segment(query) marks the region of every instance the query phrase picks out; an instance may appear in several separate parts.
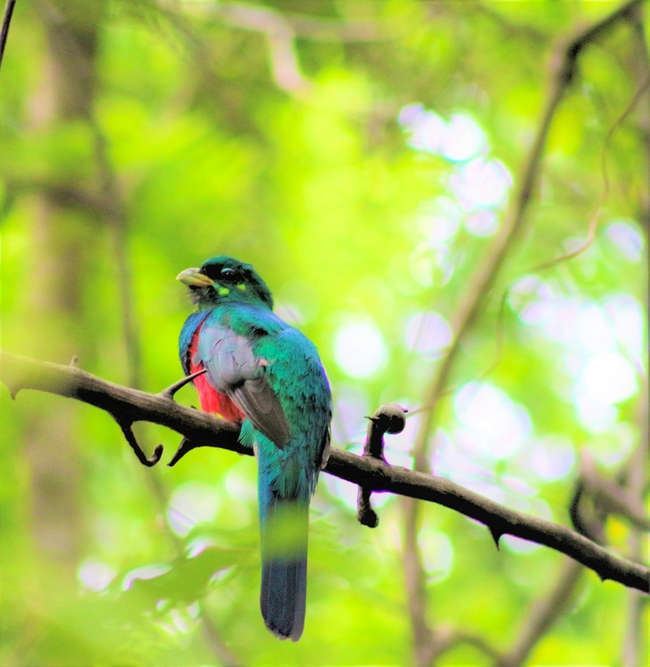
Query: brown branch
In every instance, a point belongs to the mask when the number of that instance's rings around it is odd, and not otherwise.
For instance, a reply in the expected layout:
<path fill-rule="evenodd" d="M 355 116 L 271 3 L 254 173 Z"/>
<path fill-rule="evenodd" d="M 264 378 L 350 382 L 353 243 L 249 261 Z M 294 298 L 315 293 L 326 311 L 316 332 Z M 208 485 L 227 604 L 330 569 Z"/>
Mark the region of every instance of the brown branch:
<path fill-rule="evenodd" d="M 580 473 L 586 492 L 594 496 L 599 502 L 599 506 L 608 514 L 618 514 L 626 518 L 638 529 L 644 531 L 650 531 L 650 519 L 646 516 L 641 498 L 633 494 L 599 472 L 593 459 L 586 449 L 582 451 L 580 459 Z"/>
<path fill-rule="evenodd" d="M 510 509 L 445 479 L 385 463 L 372 457 L 364 457 L 333 447 L 325 471 L 342 479 L 368 488 L 374 492 L 386 492 L 436 503 L 457 511 L 486 525 L 496 535 L 509 534 L 547 546 L 567 555 L 593 570 L 604 580 L 610 579 L 645 592 L 650 592 L 650 570 L 645 566 L 620 558 L 566 527 Z M 166 396 L 147 393 L 113 384 L 83 371 L 76 366 L 47 363 L 0 351 L 0 378 L 15 396 L 21 389 L 34 389 L 76 399 L 102 409 L 126 421 L 148 421 L 168 427 L 202 446 L 214 447 L 251 455 L 253 450 L 238 443 L 239 425 L 177 404 Z"/>
<path fill-rule="evenodd" d="M 279 87 L 293 94 L 299 94 L 309 89 L 312 85 L 304 76 L 301 70 L 295 46 L 295 30 L 282 13 L 266 7 L 233 3 L 216 3 L 207 7 L 210 13 L 216 16 L 224 23 L 232 27 L 248 30 L 262 34 L 266 39 L 268 45 L 273 78 Z"/>
<path fill-rule="evenodd" d="M 362 42 L 383 40 L 389 37 L 389 26 L 375 21 L 348 21 L 298 14 L 283 14 L 271 8 L 256 4 L 216 2 L 195 7 L 199 11 L 206 12 L 218 16 L 226 23 L 232 26 L 265 33 L 274 26 L 279 16 L 282 20 L 284 26 L 288 26 L 296 36 L 316 41 Z"/>
<path fill-rule="evenodd" d="M 440 657 L 456 646 L 462 644 L 466 644 L 475 648 L 483 653 L 497 663 L 501 659 L 501 655 L 497 649 L 481 636 L 467 631 L 445 626 L 442 626 L 436 629 L 430 652 L 427 658 L 429 664 L 435 664 Z"/>
<path fill-rule="evenodd" d="M 297 37 L 317 41 L 361 42 L 375 41 L 390 38 L 390 33 L 387 26 L 374 21 L 343 21 L 313 16 L 294 14 L 287 14 L 263 5 L 243 3 L 214 2 L 194 6 L 191 11 L 216 17 L 225 25 L 234 28 L 246 30 L 263 35 L 267 41 L 273 78 L 279 87 L 293 94 L 301 94 L 310 89 L 311 84 L 302 72 L 295 43 Z M 163 11 L 170 12 L 166 4 L 159 0 Z"/>
<path fill-rule="evenodd" d="M 2 64 L 5 49 L 10 25 L 15 5 L 16 0 L 7 0 L 4 16 L 3 15 L 2 27 L 0 31 L 0 69 Z"/>

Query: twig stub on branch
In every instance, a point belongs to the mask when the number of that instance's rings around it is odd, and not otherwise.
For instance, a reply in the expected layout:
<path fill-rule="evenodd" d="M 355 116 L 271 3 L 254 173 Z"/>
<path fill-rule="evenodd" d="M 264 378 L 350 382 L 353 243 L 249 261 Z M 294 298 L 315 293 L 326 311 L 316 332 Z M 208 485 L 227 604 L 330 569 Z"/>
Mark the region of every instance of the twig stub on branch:
<path fill-rule="evenodd" d="M 368 426 L 366 442 L 364 448 L 363 457 L 371 457 L 388 465 L 384 457 L 384 442 L 383 438 L 386 433 L 397 434 L 403 431 L 405 424 L 405 409 L 394 403 L 389 403 L 378 409 L 375 414 L 367 418 L 370 422 Z M 378 527 L 379 519 L 371 504 L 371 498 L 372 489 L 359 484 L 358 493 L 358 507 L 357 518 L 361 524 L 371 528 Z"/>

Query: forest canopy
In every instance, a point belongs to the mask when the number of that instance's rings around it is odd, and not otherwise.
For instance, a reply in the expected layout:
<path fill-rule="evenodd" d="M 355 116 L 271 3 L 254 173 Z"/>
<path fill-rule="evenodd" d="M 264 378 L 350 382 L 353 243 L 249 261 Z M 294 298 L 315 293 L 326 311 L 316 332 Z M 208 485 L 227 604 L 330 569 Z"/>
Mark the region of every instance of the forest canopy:
<path fill-rule="evenodd" d="M 621 559 L 648 567 L 647 256 L 650 209 L 650 111 L 647 2 L 563 1 L 276 0 L 264 2 L 133 0 L 16 0 L 0 72 L 0 165 L 2 350 L 39 360 L 76 366 L 107 381 L 155 395 L 182 378 L 178 335 L 193 306 L 176 274 L 222 253 L 252 264 L 273 291 L 276 313 L 303 332 L 319 349 L 333 392 L 332 447 L 362 455 L 369 416 L 387 402 L 408 409 L 404 431 L 385 435 L 387 464 L 434 475 L 514 511 L 570 528 Z M 259 611 L 260 564 L 255 460 L 215 447 L 198 447 L 168 468 L 181 437 L 160 425 L 139 421 L 132 430 L 148 456 L 163 443 L 161 464 L 141 467 L 111 415 L 69 397 L 0 387 L 1 665 L 501 665 L 642 665 L 649 661 L 647 597 L 537 542 L 504 535 L 439 504 L 377 492 L 369 498 L 380 522 L 374 530 L 357 521 L 358 486 L 325 471 L 311 504 L 306 626 L 300 643 L 280 642 L 265 630 Z M 195 389 L 187 385 L 174 398 L 182 406 L 198 405 Z"/>

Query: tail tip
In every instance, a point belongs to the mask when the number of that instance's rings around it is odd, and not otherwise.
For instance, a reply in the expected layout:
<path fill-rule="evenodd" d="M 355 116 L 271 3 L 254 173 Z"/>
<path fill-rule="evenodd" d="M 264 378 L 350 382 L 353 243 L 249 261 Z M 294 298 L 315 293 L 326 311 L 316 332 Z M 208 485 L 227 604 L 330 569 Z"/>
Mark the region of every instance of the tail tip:
<path fill-rule="evenodd" d="M 271 622 L 265 618 L 265 623 L 268 630 L 277 638 L 283 641 L 289 639 L 293 642 L 298 642 L 303 633 L 303 624 L 297 625 L 289 629 L 279 629 Z"/>

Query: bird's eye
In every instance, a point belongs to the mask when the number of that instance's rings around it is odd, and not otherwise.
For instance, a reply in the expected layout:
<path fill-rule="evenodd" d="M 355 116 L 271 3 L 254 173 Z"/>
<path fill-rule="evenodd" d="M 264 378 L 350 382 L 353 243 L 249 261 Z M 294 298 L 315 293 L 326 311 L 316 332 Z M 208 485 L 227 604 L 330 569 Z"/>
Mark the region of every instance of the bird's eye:
<path fill-rule="evenodd" d="M 238 278 L 237 272 L 233 269 L 229 268 L 223 268 L 220 273 L 219 280 L 223 282 L 231 283 L 237 282 Z"/>

